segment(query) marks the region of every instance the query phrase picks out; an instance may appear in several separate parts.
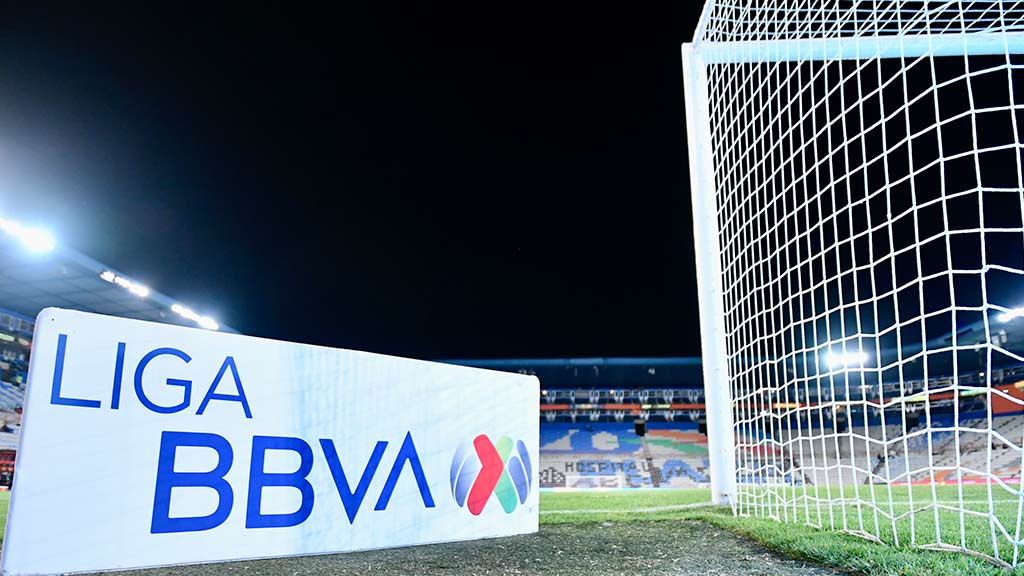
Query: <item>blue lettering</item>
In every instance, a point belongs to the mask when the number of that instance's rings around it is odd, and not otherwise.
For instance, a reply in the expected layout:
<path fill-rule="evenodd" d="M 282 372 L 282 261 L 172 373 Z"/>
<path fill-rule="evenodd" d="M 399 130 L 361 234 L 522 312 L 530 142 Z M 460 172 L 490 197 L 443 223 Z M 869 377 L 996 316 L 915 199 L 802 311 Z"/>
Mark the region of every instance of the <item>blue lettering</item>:
<path fill-rule="evenodd" d="M 66 397 L 61 396 L 61 390 L 64 367 L 64 363 L 67 341 L 67 334 L 59 334 L 58 339 L 54 372 L 51 391 L 51 404 L 93 408 L 99 408 L 101 404 L 99 400 L 91 400 Z"/>
<path fill-rule="evenodd" d="M 234 358 L 228 355 L 210 386 L 206 395 L 202 401 L 196 415 L 202 415 L 208 404 L 212 400 L 233 401 L 241 403 L 246 418 L 252 419 L 252 416 L 237 369 Z M 236 386 L 237 395 L 233 395 L 216 393 L 215 391 L 225 373 L 229 368 Z"/>
<path fill-rule="evenodd" d="M 398 479 L 404 467 L 405 462 L 409 462 L 411 468 L 425 506 L 429 508 L 435 507 L 418 455 L 411 437 L 411 433 L 407 432 L 399 453 L 386 481 L 385 485 L 375 507 L 377 511 L 386 509 Z"/>
<path fill-rule="evenodd" d="M 233 492 L 230 485 L 224 478 L 232 465 L 233 453 L 229 442 L 223 437 L 215 434 L 166 431 L 162 433 L 151 526 L 151 533 L 171 533 L 209 530 L 220 525 L 229 517 L 233 504 Z M 216 490 L 218 497 L 218 505 L 215 511 L 208 516 L 171 518 L 169 514 L 171 493 L 174 487 L 207 487 Z M 176 449 L 180 446 L 203 447 L 214 449 L 218 455 L 218 465 L 210 472 L 174 472 Z"/>
<path fill-rule="evenodd" d="M 323 451 L 350 524 L 353 523 L 373 477 L 378 467 L 388 443 L 384 441 L 378 441 L 361 476 L 354 493 L 351 489 L 338 455 L 333 441 L 328 439 L 321 439 L 320 443 Z"/>
<path fill-rule="evenodd" d="M 119 342 L 117 348 L 114 377 L 112 389 L 111 409 L 115 410 L 119 409 L 119 405 L 121 394 L 126 344 L 123 342 Z"/>
<path fill-rule="evenodd" d="M 173 348 L 166 347 L 153 350 L 143 357 L 136 368 L 134 382 L 136 394 L 143 405 L 152 411 L 165 414 L 178 412 L 187 408 L 190 402 L 191 386 L 192 382 L 188 380 L 174 379 L 170 378 L 166 380 L 167 385 L 180 386 L 184 388 L 184 396 L 182 402 L 176 405 L 166 407 L 155 404 L 147 397 L 143 389 L 143 377 L 145 369 L 151 360 L 163 355 L 169 355 L 177 357 L 187 363 L 191 361 L 191 357 L 183 351 Z"/>
<path fill-rule="evenodd" d="M 314 492 L 312 486 L 306 478 L 312 468 L 313 460 L 312 450 L 306 442 L 298 438 L 265 436 L 254 436 L 253 440 L 247 505 L 246 528 L 262 528 L 295 526 L 305 521 L 311 513 L 314 502 Z M 287 486 L 296 488 L 300 491 L 302 498 L 299 509 L 293 513 L 277 514 L 261 514 L 262 489 L 266 486 Z M 299 453 L 301 461 L 298 470 L 293 473 L 269 473 L 264 471 L 265 455 L 267 450 L 290 450 Z"/>
<path fill-rule="evenodd" d="M 151 526 L 152 534 L 203 531 L 215 528 L 223 524 L 231 514 L 234 498 L 232 487 L 225 478 L 233 463 L 233 451 L 228 439 L 216 434 L 166 431 L 161 435 Z M 292 527 L 305 522 L 312 513 L 316 493 L 308 478 L 313 466 L 314 455 L 311 446 L 298 437 L 254 436 L 252 440 L 245 527 L 249 529 Z M 354 522 L 389 444 L 378 440 L 354 488 L 350 485 L 333 439 L 320 439 L 320 444 L 350 525 Z M 378 511 L 386 510 L 401 475 L 408 462 L 425 508 L 431 508 L 435 506 L 412 435 L 407 432 L 374 509 Z M 205 516 L 170 517 L 170 508 L 173 488 L 200 487 L 216 490 L 218 500 L 216 510 Z M 217 454 L 217 465 L 208 472 L 175 472 L 176 449 L 181 446 L 213 449 Z M 299 490 L 301 501 L 296 511 L 284 513 L 262 513 L 263 491 L 264 487 L 290 487 Z M 270 450 L 290 451 L 299 455 L 300 461 L 297 471 L 283 473 L 266 471 L 266 454 Z"/>

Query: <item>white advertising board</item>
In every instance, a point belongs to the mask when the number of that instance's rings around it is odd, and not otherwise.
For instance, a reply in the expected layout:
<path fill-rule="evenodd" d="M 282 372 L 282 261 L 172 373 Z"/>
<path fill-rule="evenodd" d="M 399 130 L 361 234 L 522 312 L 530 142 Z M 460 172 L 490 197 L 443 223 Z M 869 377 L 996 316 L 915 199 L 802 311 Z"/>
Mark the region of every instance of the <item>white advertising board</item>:
<path fill-rule="evenodd" d="M 534 377 L 242 336 L 48 308 L 37 317 L 14 486 L 3 547 L 3 574 L 52 574 L 350 551 L 531 533 L 538 528 L 539 383 Z"/>

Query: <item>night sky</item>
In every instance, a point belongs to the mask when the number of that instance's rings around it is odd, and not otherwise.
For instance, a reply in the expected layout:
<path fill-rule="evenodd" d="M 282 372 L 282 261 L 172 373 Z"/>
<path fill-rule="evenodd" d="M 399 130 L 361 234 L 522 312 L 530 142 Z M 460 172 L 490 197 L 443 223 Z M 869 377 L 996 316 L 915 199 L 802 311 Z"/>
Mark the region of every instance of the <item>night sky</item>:
<path fill-rule="evenodd" d="M 209 10 L 204 5 L 42 6 L 27 2 L 4 6 L 0 34 L 0 214 L 49 227 L 67 244 L 247 334 L 424 358 L 696 355 L 700 353 L 679 44 L 690 39 L 700 11 L 698 3 L 544 3 L 394 4 L 348 1 L 331 12 L 304 11 L 301 6 Z"/>

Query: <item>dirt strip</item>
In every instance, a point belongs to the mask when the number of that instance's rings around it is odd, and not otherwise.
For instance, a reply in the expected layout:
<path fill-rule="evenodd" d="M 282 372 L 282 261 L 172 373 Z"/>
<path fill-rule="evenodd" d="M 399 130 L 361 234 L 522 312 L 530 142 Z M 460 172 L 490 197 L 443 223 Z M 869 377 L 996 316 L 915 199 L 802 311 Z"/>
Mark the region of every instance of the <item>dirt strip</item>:
<path fill-rule="evenodd" d="M 353 553 L 154 569 L 119 573 L 136 576 L 211 576 L 218 575 L 272 576 L 328 575 L 337 576 L 372 574 L 382 576 L 409 575 L 493 576 L 539 574 L 563 576 L 646 575 L 821 575 L 838 573 L 828 569 L 775 555 L 756 543 L 726 531 L 695 521 L 655 521 L 650 522 L 544 525 L 538 534 L 506 538 Z"/>

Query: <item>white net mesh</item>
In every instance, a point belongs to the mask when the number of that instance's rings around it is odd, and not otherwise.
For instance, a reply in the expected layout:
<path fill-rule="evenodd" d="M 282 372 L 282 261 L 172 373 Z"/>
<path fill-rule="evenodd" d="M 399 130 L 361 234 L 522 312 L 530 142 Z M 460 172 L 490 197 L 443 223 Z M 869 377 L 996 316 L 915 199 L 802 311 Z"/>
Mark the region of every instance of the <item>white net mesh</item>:
<path fill-rule="evenodd" d="M 1020 481 L 1024 439 L 1024 199 L 1021 146 L 1024 123 L 1024 46 L 1024 4 L 1015 2 L 733 1 L 708 3 L 692 47 L 706 73 L 707 101 L 730 386 L 736 435 L 737 513 L 847 531 L 882 542 L 967 551 L 1013 566 L 1021 564 L 1023 503 Z"/>
<path fill-rule="evenodd" d="M 992 32 L 1019 29 L 1024 21 L 1024 5 L 1020 2 L 981 1 L 977 2 L 949 1 L 850 0 L 836 1 L 764 1 L 736 0 L 731 2 L 714 1 L 707 3 L 694 42 L 791 40 L 818 38 L 846 38 L 858 36 Z"/>

